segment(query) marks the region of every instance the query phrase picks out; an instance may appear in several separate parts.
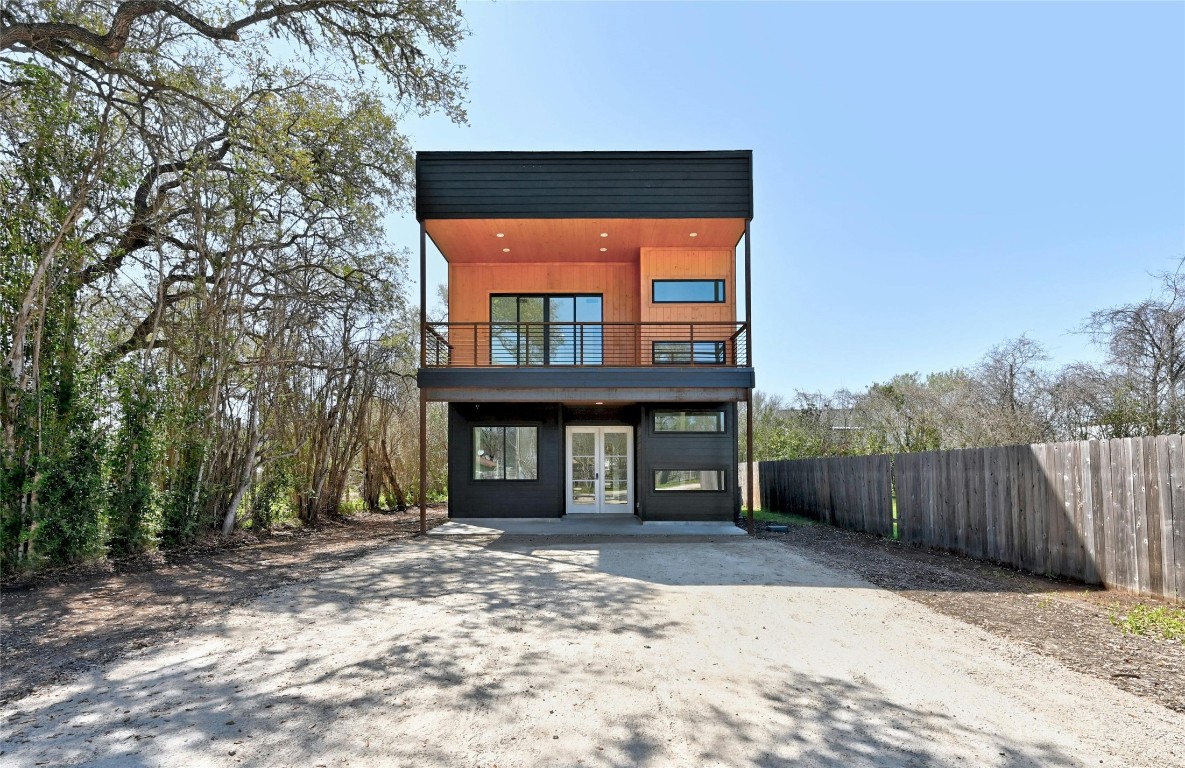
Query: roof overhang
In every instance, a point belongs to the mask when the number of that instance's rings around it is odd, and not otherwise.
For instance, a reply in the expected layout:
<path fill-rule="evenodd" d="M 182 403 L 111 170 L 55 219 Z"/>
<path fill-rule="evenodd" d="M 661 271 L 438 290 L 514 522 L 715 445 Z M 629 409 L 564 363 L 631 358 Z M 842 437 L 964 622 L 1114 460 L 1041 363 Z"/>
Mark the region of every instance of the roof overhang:
<path fill-rule="evenodd" d="M 449 219 L 424 221 L 425 230 L 449 263 L 607 262 L 636 262 L 641 247 L 735 248 L 745 231 L 745 218 L 654 219 L 650 218 L 634 219 L 595 218 L 591 219 Z"/>

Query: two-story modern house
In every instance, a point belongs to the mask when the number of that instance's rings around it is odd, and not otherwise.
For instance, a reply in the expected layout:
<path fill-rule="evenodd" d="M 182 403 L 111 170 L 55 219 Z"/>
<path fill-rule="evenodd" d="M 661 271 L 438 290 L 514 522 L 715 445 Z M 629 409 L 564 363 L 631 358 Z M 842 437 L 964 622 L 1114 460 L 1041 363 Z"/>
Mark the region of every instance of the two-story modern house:
<path fill-rule="evenodd" d="M 754 386 L 749 323 L 749 223 L 752 217 L 752 156 L 750 151 L 705 152 L 419 152 L 417 159 L 417 217 L 421 224 L 421 307 L 425 300 L 427 237 L 448 262 L 448 322 L 422 322 L 421 418 L 426 400 L 448 402 L 449 517 L 453 518 L 521 518 L 597 514 L 631 514 L 644 521 L 732 521 L 739 510 L 737 402 L 747 401 Z M 738 321 L 738 261 L 742 263 L 744 320 Z"/>

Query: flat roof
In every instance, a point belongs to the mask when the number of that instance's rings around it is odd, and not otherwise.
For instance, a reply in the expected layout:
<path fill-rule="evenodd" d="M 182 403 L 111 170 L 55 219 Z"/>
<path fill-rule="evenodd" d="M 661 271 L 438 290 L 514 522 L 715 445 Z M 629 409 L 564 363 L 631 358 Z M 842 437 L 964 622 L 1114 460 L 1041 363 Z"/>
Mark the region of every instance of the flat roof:
<path fill-rule="evenodd" d="M 416 160 L 416 209 L 418 221 L 437 219 L 626 218 L 752 218 L 752 150 L 718 151 L 460 152 L 418 152 Z"/>

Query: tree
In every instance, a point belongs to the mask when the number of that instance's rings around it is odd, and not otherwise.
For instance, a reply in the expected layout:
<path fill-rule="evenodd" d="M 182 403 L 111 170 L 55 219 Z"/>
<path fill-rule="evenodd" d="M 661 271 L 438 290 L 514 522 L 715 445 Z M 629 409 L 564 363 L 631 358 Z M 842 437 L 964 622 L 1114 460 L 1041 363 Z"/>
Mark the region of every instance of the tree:
<path fill-rule="evenodd" d="M 1118 432 L 1151 435 L 1182 431 L 1185 427 L 1185 413 L 1182 408 L 1182 397 L 1185 386 L 1185 276 L 1180 271 L 1184 261 L 1175 272 L 1155 275 L 1160 283 L 1160 293 L 1142 301 L 1092 312 L 1082 330 L 1107 350 L 1107 363 L 1118 377 L 1110 386 L 1113 401 L 1105 417 L 1111 420 L 1113 429 Z"/>
<path fill-rule="evenodd" d="M 75 499 L 47 494 L 47 477 L 59 486 L 96 489 L 94 514 L 116 515 L 130 547 L 150 538 L 126 515 L 157 515 L 164 543 L 182 543 L 219 523 L 229 532 L 248 505 L 256 521 L 270 519 L 254 496 L 269 496 L 268 504 L 289 498 L 309 522 L 335 511 L 370 423 L 364 415 L 385 377 L 405 375 L 406 366 L 392 357 L 415 357 L 407 345 L 387 345 L 385 336 L 399 332 L 405 254 L 383 241 L 381 218 L 389 208 L 410 202 L 412 155 L 399 121 L 406 114 L 442 111 L 456 120 L 464 120 L 462 69 L 450 60 L 464 30 L 455 2 L 10 2 L 0 9 L 0 237 L 2 237 L 0 414 L 4 423 L 0 557 L 5 565 L 34 551 L 52 521 L 74 521 L 57 529 L 100 530 L 77 519 Z M 87 472 L 63 484 L 60 472 Z"/>
<path fill-rule="evenodd" d="M 993 346 L 973 370 L 973 377 L 976 400 L 984 432 L 975 442 L 986 445 L 998 445 L 1036 443 L 1050 438 L 1052 433 L 1050 422 L 1050 382 L 1047 374 L 1040 364 L 1048 360 L 1049 356 L 1044 346 L 1024 335 Z"/>

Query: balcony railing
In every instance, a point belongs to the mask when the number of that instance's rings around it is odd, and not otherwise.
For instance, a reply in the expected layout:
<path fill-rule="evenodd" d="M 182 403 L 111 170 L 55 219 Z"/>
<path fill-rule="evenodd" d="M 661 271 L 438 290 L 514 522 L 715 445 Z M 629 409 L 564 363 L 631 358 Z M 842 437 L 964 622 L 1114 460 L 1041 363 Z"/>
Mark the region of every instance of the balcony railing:
<path fill-rule="evenodd" d="M 454 322 L 450 323 L 428 323 L 425 329 L 424 364 L 428 368 L 451 367 L 640 367 L 665 366 L 751 367 L 747 324 L 731 322 L 533 322 L 499 323 Z"/>

